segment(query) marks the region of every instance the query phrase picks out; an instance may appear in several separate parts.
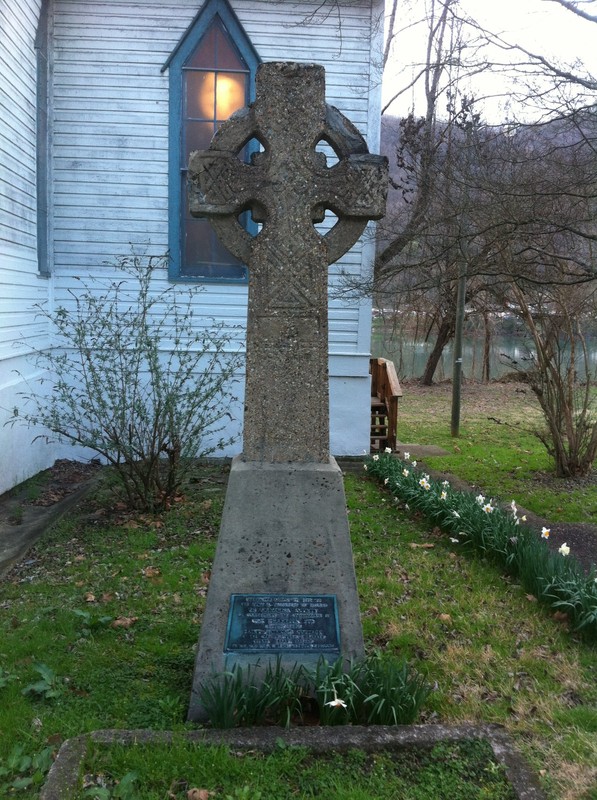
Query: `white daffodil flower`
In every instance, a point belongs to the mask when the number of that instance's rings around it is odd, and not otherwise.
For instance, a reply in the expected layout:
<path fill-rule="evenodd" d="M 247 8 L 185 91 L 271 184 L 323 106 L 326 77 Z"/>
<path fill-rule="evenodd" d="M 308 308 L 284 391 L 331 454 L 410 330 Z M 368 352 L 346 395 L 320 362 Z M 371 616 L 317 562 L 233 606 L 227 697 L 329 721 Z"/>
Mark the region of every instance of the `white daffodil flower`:
<path fill-rule="evenodd" d="M 334 699 L 324 704 L 327 706 L 333 707 L 334 708 L 339 707 L 343 708 L 347 708 L 347 704 L 340 698 L 336 697 Z"/>

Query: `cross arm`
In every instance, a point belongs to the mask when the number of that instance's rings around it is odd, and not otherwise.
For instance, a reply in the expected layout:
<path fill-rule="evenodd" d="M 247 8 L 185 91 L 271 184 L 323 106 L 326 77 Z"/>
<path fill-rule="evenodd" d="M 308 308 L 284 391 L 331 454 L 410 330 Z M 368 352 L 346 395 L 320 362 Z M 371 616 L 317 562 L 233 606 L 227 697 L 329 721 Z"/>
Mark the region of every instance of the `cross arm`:
<path fill-rule="evenodd" d="M 263 180 L 257 169 L 240 161 L 233 151 L 211 150 L 191 152 L 188 172 L 190 213 L 194 216 L 221 216 L 238 215 L 258 201 Z"/>
<path fill-rule="evenodd" d="M 320 174 L 317 181 L 316 208 L 330 208 L 338 217 L 338 222 L 324 237 L 328 255 L 328 263 L 333 263 L 355 244 L 367 225 L 368 221 L 382 218 L 385 213 L 388 179 L 388 162 L 386 157 L 366 153 L 350 155 L 344 158 L 336 165 Z"/>
<path fill-rule="evenodd" d="M 341 160 L 338 164 L 318 175 L 316 197 L 317 204 L 330 209 L 339 217 L 361 218 L 366 221 L 379 219 L 384 217 L 388 182 L 388 161 L 386 157 L 372 154 L 353 154 Z"/>

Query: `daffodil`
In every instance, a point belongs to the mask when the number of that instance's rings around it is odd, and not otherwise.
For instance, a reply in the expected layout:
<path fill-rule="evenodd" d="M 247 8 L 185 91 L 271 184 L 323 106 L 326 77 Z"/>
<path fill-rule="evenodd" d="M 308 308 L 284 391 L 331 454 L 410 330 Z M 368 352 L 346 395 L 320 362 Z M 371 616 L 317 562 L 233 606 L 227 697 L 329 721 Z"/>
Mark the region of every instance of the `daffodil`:
<path fill-rule="evenodd" d="M 563 556 L 568 556 L 570 553 L 570 547 L 566 544 L 568 543 L 563 543 L 560 547 L 558 552 Z"/>
<path fill-rule="evenodd" d="M 480 494 L 476 497 L 476 501 L 479 505 L 483 506 L 483 505 L 485 502 L 485 497 L 481 494 Z"/>
<path fill-rule="evenodd" d="M 364 463 L 363 467 L 366 472 L 368 469 L 367 465 L 365 464 Z"/>
<path fill-rule="evenodd" d="M 386 447 L 384 450 L 385 455 L 386 454 L 390 454 L 392 453 L 392 449 L 390 447 Z"/>
<path fill-rule="evenodd" d="M 450 541 L 453 543 L 460 543 L 460 540 L 456 538 L 452 537 L 450 537 Z"/>
<path fill-rule="evenodd" d="M 485 513 L 488 514 L 492 513 L 494 509 L 490 502 L 483 504 L 482 508 Z"/>
<path fill-rule="evenodd" d="M 378 461 L 379 460 L 379 456 L 380 455 L 376 454 L 372 456 L 372 460 L 374 461 Z"/>
<path fill-rule="evenodd" d="M 402 471 L 403 476 L 406 477 L 410 474 L 409 470 L 405 468 Z"/>
<path fill-rule="evenodd" d="M 389 477 L 386 477 L 384 480 L 384 485 L 387 485 L 389 481 Z"/>
<path fill-rule="evenodd" d="M 417 466 L 417 461 L 415 460 L 413 461 L 412 462 L 412 466 L 415 467 Z"/>
<path fill-rule="evenodd" d="M 546 528 L 547 527 L 542 527 L 541 538 L 548 539 L 550 535 L 550 529 Z"/>
<path fill-rule="evenodd" d="M 342 708 L 347 708 L 347 705 L 342 699 L 335 696 L 333 700 L 327 702 L 327 703 L 324 704 L 333 708 L 341 707 Z"/>
<path fill-rule="evenodd" d="M 450 485 L 448 480 L 444 480 L 441 485 L 445 487 L 448 487 Z"/>
<path fill-rule="evenodd" d="M 447 498 L 447 493 L 445 490 L 441 492 L 440 496 L 440 500 L 441 500 L 445 501 Z"/>
<path fill-rule="evenodd" d="M 410 453 L 408 452 L 404 452 L 403 456 L 406 461 L 408 461 L 410 458 Z"/>
<path fill-rule="evenodd" d="M 454 517 L 459 518 L 460 518 L 460 514 L 455 510 L 453 510 L 452 513 Z"/>
<path fill-rule="evenodd" d="M 424 477 L 419 480 L 419 485 L 426 490 L 430 490 L 430 485 L 428 481 L 425 477 Z"/>

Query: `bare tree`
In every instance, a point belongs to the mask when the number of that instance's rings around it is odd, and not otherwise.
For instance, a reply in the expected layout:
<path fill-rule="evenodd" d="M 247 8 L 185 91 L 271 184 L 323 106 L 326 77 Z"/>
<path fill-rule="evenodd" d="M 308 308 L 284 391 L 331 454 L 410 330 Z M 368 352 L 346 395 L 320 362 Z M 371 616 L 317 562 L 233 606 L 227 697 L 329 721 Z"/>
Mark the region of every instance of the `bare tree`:
<path fill-rule="evenodd" d="M 420 79 L 425 85 L 425 113 L 418 118 L 413 112 L 400 121 L 389 213 L 381 228 L 373 288 L 379 297 L 397 296 L 402 307 L 407 303 L 424 312 L 434 328 L 435 342 L 423 379 L 431 383 L 436 362 L 454 330 L 456 281 L 464 266 L 468 275 L 466 298 L 469 311 L 476 310 L 484 320 L 486 350 L 492 312 L 501 308 L 518 315 L 532 340 L 534 359 L 527 377 L 541 404 L 547 426 L 541 437 L 555 461 L 557 474 L 575 476 L 590 470 L 597 453 L 597 431 L 592 414 L 586 344 L 583 334 L 589 299 L 594 297 L 597 266 L 594 256 L 597 230 L 594 219 L 597 206 L 597 114 L 595 110 L 596 80 L 580 65 L 568 66 L 488 31 L 461 14 L 457 0 L 430 0 L 428 7 L 428 32 L 425 56 L 406 89 Z M 535 124 L 483 125 L 463 87 L 463 79 L 483 68 L 514 75 L 518 80 L 517 99 L 542 107 Z M 580 1 L 550 0 L 591 24 L 597 20 Z M 480 47 L 492 45 L 495 58 L 483 62 Z M 386 59 L 395 36 L 396 14 L 395 5 Z"/>

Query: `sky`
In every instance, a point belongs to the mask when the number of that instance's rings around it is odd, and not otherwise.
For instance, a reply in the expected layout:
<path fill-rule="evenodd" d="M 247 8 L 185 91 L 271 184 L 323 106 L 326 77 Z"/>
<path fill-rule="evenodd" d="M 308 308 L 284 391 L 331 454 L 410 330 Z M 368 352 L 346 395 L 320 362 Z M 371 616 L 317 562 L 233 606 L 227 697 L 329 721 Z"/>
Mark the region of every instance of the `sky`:
<path fill-rule="evenodd" d="M 527 49 L 569 64 L 578 59 L 584 62 L 591 73 L 597 77 L 597 24 L 580 18 L 549 0 L 461 0 L 461 6 L 474 18 L 509 41 L 521 44 Z M 426 32 L 421 25 L 401 37 L 392 59 L 393 67 L 386 71 L 388 77 L 384 79 L 384 102 L 413 75 L 412 63 L 420 60 L 424 52 Z M 476 95 L 497 93 L 508 94 L 504 77 L 486 78 L 480 83 L 478 78 L 474 90 Z M 390 108 L 387 113 L 400 114 L 406 113 L 414 101 L 417 108 L 423 96 L 409 91 L 404 97 Z M 490 122 L 502 121 L 504 113 L 503 104 L 496 100 L 487 103 L 484 114 Z M 427 0 L 416 0 L 413 4 L 415 17 L 422 17 Z M 582 6 L 590 13 L 597 15 L 597 0 L 590 0 Z"/>

